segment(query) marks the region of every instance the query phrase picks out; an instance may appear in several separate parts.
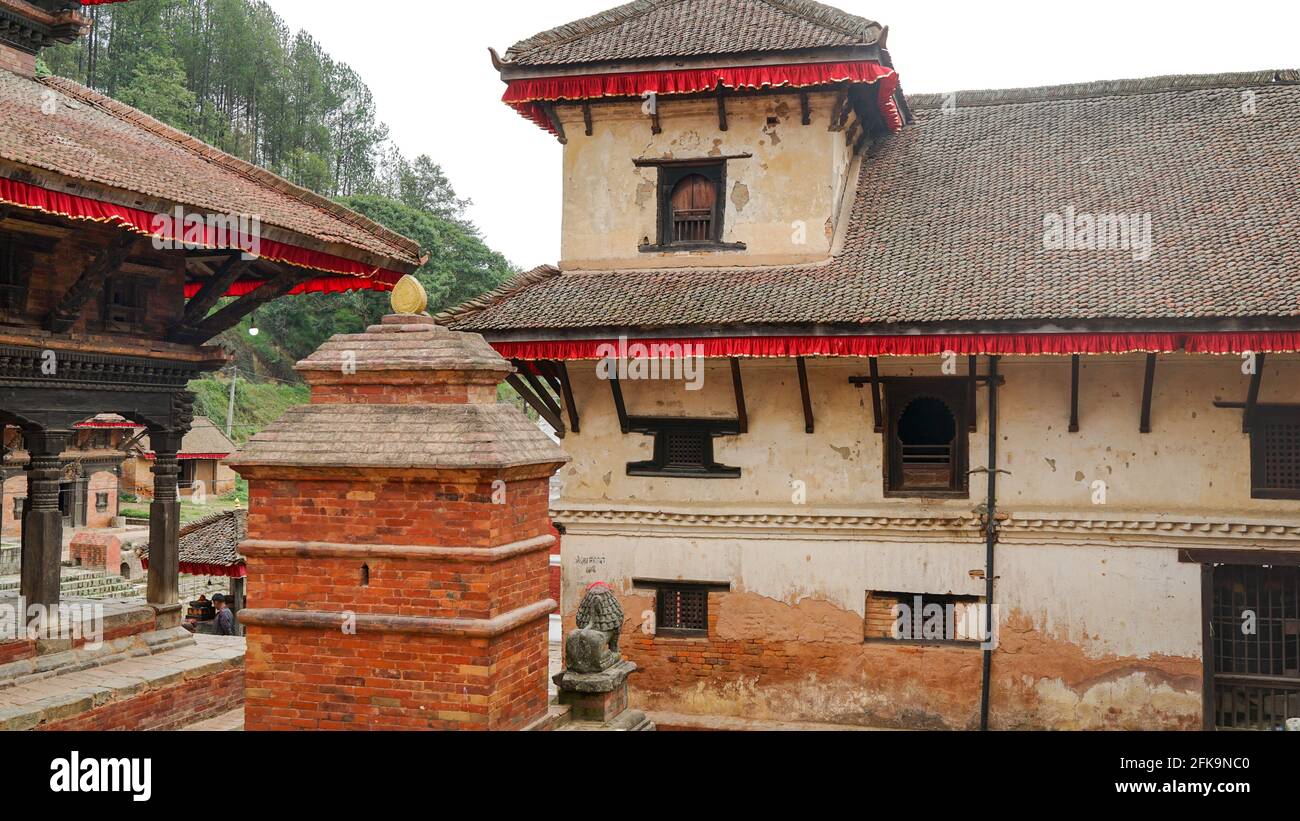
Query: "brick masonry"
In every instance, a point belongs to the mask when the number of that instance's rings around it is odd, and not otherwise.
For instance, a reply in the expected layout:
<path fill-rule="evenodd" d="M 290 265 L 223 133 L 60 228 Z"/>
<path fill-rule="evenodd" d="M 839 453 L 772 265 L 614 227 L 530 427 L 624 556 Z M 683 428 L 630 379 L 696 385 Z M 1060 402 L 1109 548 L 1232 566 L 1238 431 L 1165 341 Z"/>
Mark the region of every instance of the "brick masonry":
<path fill-rule="evenodd" d="M 248 562 L 248 595 L 253 607 L 240 612 L 247 639 L 245 727 L 250 730 L 338 729 L 521 729 L 547 717 L 548 616 L 555 604 L 550 595 L 549 478 L 566 457 L 531 424 L 496 430 L 480 426 L 499 417 L 494 383 L 509 367 L 477 336 L 450 334 L 418 317 L 390 317 L 363 335 L 337 337 L 299 366 L 312 386 L 312 406 L 293 412 L 251 441 L 230 464 L 249 479 L 248 540 L 240 547 Z M 355 369 L 316 366 L 352 353 Z M 470 405 L 484 405 L 491 413 L 462 413 Z M 383 444 L 356 448 L 368 436 Z"/>
<path fill-rule="evenodd" d="M 49 731 L 171 730 L 236 709 L 243 701 L 245 685 L 243 669 L 232 669 L 190 681 L 182 681 L 167 687 L 151 690 L 129 699 L 104 705 L 66 719 L 43 724 L 35 729 Z"/>

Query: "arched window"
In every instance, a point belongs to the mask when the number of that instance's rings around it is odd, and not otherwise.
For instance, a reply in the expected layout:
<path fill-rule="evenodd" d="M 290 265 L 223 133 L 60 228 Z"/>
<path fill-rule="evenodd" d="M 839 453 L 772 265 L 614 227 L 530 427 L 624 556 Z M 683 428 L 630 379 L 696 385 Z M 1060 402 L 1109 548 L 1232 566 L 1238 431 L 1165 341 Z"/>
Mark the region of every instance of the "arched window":
<path fill-rule="evenodd" d="M 968 495 L 967 454 L 968 413 L 965 388 L 959 381 L 917 380 L 891 384 L 888 389 L 889 422 L 886 434 L 888 457 L 887 492 L 900 495 L 947 497 L 964 497 Z"/>
<path fill-rule="evenodd" d="M 951 483 L 957 424 L 954 415 L 941 400 L 933 397 L 918 397 L 909 404 L 900 416 L 897 426 L 897 437 L 900 450 L 904 485 L 911 489 L 934 488 L 947 489 Z"/>
<path fill-rule="evenodd" d="M 702 174 L 689 174 L 676 183 L 670 197 L 670 208 L 673 242 L 706 242 L 715 240 L 713 227 L 716 198 L 716 184 Z"/>

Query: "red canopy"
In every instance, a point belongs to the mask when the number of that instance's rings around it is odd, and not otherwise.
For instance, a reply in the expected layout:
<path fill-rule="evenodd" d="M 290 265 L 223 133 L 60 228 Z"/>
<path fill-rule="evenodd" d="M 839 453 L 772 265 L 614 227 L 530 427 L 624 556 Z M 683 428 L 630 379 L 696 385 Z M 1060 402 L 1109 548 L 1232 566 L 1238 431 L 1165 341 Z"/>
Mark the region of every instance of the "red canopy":
<path fill-rule="evenodd" d="M 631 346 L 644 345 L 648 350 L 640 356 L 670 358 L 678 351 L 691 356 L 698 352 L 709 358 L 746 357 L 750 358 L 818 356 L 835 357 L 918 356 L 942 355 L 949 352 L 961 355 L 1047 355 L 1149 353 L 1180 352 L 1214 354 L 1273 353 L 1300 352 L 1300 332 L 1211 332 L 1207 333 L 1134 333 L 968 334 L 884 336 L 803 336 L 648 338 L 511 342 L 495 341 L 492 345 L 506 359 L 533 360 L 593 360 L 606 358 L 612 351 L 638 359 Z"/>
<path fill-rule="evenodd" d="M 502 100 L 540 126 L 555 134 L 554 128 L 540 103 L 562 100 L 574 101 L 607 97 L 641 97 L 649 93 L 668 95 L 710 92 L 718 88 L 801 88 L 830 85 L 844 82 L 876 84 L 880 110 L 891 130 L 899 130 L 903 123 L 893 96 L 898 84 L 898 77 L 894 70 L 872 61 L 854 61 L 782 65 L 630 72 L 511 80 Z"/>
<path fill-rule="evenodd" d="M 158 229 L 154 213 L 8 179 L 0 179 L 0 202 L 75 219 L 118 224 L 130 231 L 147 236 L 156 236 L 189 246 L 194 244 L 182 235 L 187 226 L 176 226 L 169 220 Z M 371 266 L 350 259 L 260 237 L 258 250 L 260 257 L 322 272 L 325 276 L 314 278 L 298 286 L 289 293 L 318 292 L 335 292 L 349 290 L 390 290 L 403 275 L 400 271 Z M 261 281 L 242 281 L 234 284 L 226 296 L 241 296 L 258 287 Z M 203 226 L 204 239 L 211 241 L 196 243 L 203 248 L 221 248 L 209 226 Z M 192 283 L 186 285 L 186 297 L 194 296 L 201 284 Z"/>

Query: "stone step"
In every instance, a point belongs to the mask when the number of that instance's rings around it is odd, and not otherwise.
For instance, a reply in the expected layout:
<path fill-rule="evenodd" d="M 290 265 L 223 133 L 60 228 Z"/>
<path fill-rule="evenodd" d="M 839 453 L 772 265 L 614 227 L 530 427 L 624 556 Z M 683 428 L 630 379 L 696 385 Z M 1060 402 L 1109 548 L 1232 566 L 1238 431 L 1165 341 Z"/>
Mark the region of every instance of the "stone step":
<path fill-rule="evenodd" d="M 242 702 L 244 639 L 235 637 L 195 636 L 191 645 L 173 648 L 145 657 L 131 658 L 74 672 L 68 672 L 0 690 L 0 730 L 59 729 L 171 729 L 186 727 L 212 717 L 227 714 Z"/>
<path fill-rule="evenodd" d="M 225 713 L 179 728 L 184 731 L 244 731 L 244 709 L 241 707 Z"/>

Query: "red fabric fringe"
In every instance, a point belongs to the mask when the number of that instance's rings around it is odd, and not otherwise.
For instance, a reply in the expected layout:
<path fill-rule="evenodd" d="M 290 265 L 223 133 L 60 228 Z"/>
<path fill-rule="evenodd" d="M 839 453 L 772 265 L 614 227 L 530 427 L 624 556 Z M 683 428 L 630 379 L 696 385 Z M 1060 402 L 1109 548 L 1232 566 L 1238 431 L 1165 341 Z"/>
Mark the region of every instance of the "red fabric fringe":
<path fill-rule="evenodd" d="M 79 220 L 116 223 L 129 230 L 144 235 L 179 241 L 183 239 L 184 226 L 168 226 L 169 230 L 154 229 L 155 213 L 56 191 L 9 179 L 0 179 L 0 202 Z M 336 275 L 312 279 L 294 289 L 292 293 L 315 292 L 333 292 L 356 289 L 390 290 L 402 276 L 401 272 L 375 267 L 333 255 L 263 238 L 259 240 L 261 256 L 267 259 Z M 226 296 L 241 296 L 261 284 L 238 282 L 227 292 Z M 210 233 L 205 225 L 203 248 L 218 248 L 217 244 L 207 242 Z M 186 297 L 192 296 L 200 286 L 196 284 L 186 286 Z M 343 287 L 342 280 L 346 280 L 350 287 Z"/>
<path fill-rule="evenodd" d="M 202 576 L 217 576 L 233 578 L 244 578 L 248 575 L 246 564 L 240 564 L 228 567 L 220 565 L 201 563 L 196 563 L 181 561 L 179 565 L 179 573 Z M 148 558 L 144 556 L 141 560 L 143 569 L 148 570 Z"/>
<path fill-rule="evenodd" d="M 604 97 L 639 97 L 648 92 L 664 95 L 709 92 L 721 86 L 731 89 L 781 87 L 799 88 L 832 84 L 847 81 L 857 83 L 877 83 L 879 107 L 889 128 L 897 132 L 902 126 L 902 118 L 893 97 L 898 84 L 897 73 L 873 61 L 844 62 L 617 73 L 514 80 L 509 83 L 502 100 L 551 133 L 555 132 L 539 101 L 598 99 Z"/>
<path fill-rule="evenodd" d="M 981 334 L 884 336 L 794 336 L 660 339 L 629 339 L 623 348 L 624 352 L 633 345 L 674 345 L 692 355 L 699 349 L 704 357 L 787 358 L 805 356 L 848 357 L 899 356 L 933 356 L 950 352 L 960 355 L 1049 355 L 1189 352 L 1215 354 L 1300 352 L 1300 332 L 1209 333 Z M 611 346 L 618 351 L 618 340 L 580 340 L 572 341 L 495 342 L 491 345 L 505 358 L 524 360 L 591 360 L 603 358 Z"/>

